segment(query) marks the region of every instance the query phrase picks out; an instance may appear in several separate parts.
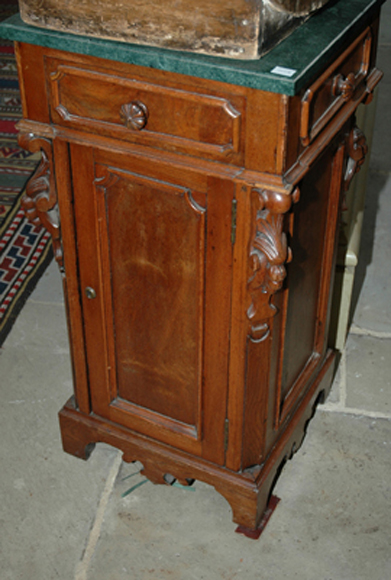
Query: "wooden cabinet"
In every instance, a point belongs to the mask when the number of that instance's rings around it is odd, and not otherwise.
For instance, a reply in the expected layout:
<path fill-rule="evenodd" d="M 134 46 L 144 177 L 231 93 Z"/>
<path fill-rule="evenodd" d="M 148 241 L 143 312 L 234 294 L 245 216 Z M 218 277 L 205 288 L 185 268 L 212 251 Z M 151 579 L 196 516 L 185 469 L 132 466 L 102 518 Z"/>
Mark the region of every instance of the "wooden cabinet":
<path fill-rule="evenodd" d="M 151 158 L 72 144 L 70 151 L 73 180 L 77 238 L 82 240 L 78 248 L 80 285 L 86 340 L 87 365 L 91 384 L 91 408 L 99 416 L 219 464 L 224 464 L 223 443 L 228 374 L 230 290 L 232 270 L 231 215 L 234 187 L 227 178 L 181 174 L 176 167 Z"/>
<path fill-rule="evenodd" d="M 377 23 L 374 14 L 325 61 L 321 72 L 293 96 L 18 42 L 17 47 L 24 111 L 20 141 L 28 150 L 43 150 L 42 164 L 29 182 L 24 205 L 29 218 L 42 221 L 53 234 L 56 256 L 63 273 L 76 392 L 59 414 L 64 450 L 86 459 L 93 443 L 102 441 L 122 449 L 124 461 L 142 461 L 145 475 L 157 484 L 177 479 L 186 486 L 197 478 L 214 486 L 230 503 L 235 521 L 252 530 L 258 526 L 281 466 L 299 446 L 316 403 L 327 394 L 333 375 L 335 353 L 327 345 L 331 293 L 342 196 L 366 155 L 365 137 L 355 125 L 354 113 L 359 103 L 367 101 L 381 76 L 375 66 Z"/>

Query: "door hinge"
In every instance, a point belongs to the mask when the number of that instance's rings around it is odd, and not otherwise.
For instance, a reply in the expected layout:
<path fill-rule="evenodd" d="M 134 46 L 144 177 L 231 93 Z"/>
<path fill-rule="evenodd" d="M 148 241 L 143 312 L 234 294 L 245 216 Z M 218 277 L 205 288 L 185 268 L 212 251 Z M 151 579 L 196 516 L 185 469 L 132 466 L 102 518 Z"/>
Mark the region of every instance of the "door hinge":
<path fill-rule="evenodd" d="M 228 446 L 229 432 L 229 419 L 225 419 L 224 430 L 224 451 L 227 451 Z"/>
<path fill-rule="evenodd" d="M 234 245 L 236 240 L 236 231 L 237 211 L 237 200 L 233 198 L 232 203 L 231 226 L 231 241 L 232 245 Z"/>

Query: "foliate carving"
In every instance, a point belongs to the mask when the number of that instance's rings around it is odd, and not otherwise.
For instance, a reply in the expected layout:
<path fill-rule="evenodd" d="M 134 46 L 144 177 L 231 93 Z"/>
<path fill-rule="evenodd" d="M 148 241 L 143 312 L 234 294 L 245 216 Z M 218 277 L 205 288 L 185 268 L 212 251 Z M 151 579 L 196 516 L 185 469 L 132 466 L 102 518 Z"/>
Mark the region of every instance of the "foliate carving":
<path fill-rule="evenodd" d="M 365 160 L 368 149 L 364 133 L 356 126 L 354 126 L 349 135 L 347 145 L 348 159 L 344 182 L 344 190 L 348 191 L 351 182 L 355 174 L 359 171 Z"/>
<path fill-rule="evenodd" d="M 269 320 L 276 314 L 277 309 L 271 302 L 271 298 L 282 286 L 286 273 L 285 264 L 292 260 L 292 254 L 290 248 L 288 248 L 286 235 L 283 231 L 284 214 L 290 209 L 292 202 L 298 201 L 300 191 L 296 189 L 292 195 L 266 190 L 253 189 L 252 194 L 253 232 L 250 250 L 250 265 L 251 275 L 248 281 L 248 288 L 251 298 L 251 304 L 247 311 L 247 315 L 250 322 L 250 330 L 249 334 L 252 340 L 258 342 L 265 339 L 269 333 Z"/>
<path fill-rule="evenodd" d="M 33 153 L 41 151 L 41 160 L 37 168 L 27 183 L 26 188 L 26 192 L 22 199 L 22 205 L 27 219 L 37 226 L 42 225 L 48 230 L 52 237 L 54 256 L 61 269 L 63 266 L 63 260 L 58 211 L 53 165 L 53 158 L 52 145 L 50 140 L 36 136 L 32 133 L 20 133 L 18 137 L 18 141 L 21 147 Z"/>

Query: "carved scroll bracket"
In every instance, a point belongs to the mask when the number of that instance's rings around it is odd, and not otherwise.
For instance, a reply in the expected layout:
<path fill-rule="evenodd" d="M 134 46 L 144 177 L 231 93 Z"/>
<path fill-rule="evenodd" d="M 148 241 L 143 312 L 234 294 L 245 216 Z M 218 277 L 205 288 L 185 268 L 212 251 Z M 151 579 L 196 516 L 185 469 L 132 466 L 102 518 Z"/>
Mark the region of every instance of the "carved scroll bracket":
<path fill-rule="evenodd" d="M 348 137 L 347 146 L 348 159 L 346 171 L 344 179 L 344 191 L 347 192 L 349 188 L 354 175 L 358 172 L 365 161 L 365 159 L 368 149 L 364 133 L 355 125 L 350 132 Z"/>
<path fill-rule="evenodd" d="M 276 314 L 277 309 L 271 302 L 272 297 L 282 286 L 286 273 L 285 264 L 291 261 L 292 255 L 290 248 L 288 248 L 286 235 L 283 231 L 284 216 L 290 209 L 292 202 L 297 202 L 299 198 L 299 191 L 297 187 L 291 195 L 268 190 L 253 189 L 251 195 L 253 232 L 252 236 L 249 256 L 251 274 L 247 284 L 249 293 L 251 297 L 251 304 L 247 311 L 247 315 L 250 322 L 250 338 L 255 342 L 259 342 L 265 339 L 269 333 L 269 320 Z"/>
<path fill-rule="evenodd" d="M 54 171 L 52 144 L 50 140 L 36 135 L 33 133 L 19 133 L 18 140 L 20 146 L 32 153 L 41 152 L 41 160 L 37 168 L 27 183 L 26 188 L 26 192 L 22 199 L 22 205 L 27 219 L 37 226 L 42 225 L 48 230 L 52 237 L 54 253 L 55 258 L 61 269 L 63 268 L 63 257 L 60 233 L 60 229 Z"/>

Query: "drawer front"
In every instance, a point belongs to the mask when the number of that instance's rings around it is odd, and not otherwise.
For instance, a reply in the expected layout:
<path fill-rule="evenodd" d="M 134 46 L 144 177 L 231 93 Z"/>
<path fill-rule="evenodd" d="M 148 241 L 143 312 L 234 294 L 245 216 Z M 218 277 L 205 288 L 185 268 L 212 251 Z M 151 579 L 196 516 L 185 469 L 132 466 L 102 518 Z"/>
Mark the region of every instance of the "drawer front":
<path fill-rule="evenodd" d="M 221 94 L 205 94 L 192 87 L 188 90 L 182 85 L 178 88 L 164 84 L 155 84 L 134 76 L 117 76 L 108 71 L 85 68 L 81 65 L 55 59 L 48 59 L 46 63 L 50 89 L 51 118 L 54 123 L 81 130 L 164 149 L 213 158 L 241 164 L 243 160 L 245 98 L 241 95 Z"/>
<path fill-rule="evenodd" d="M 364 81 L 368 75 L 370 64 L 372 43 L 372 33 L 369 27 L 325 72 L 306 92 L 302 100 L 300 134 L 303 146 L 307 146 L 321 131 L 344 104 L 351 100 L 356 90 Z"/>

